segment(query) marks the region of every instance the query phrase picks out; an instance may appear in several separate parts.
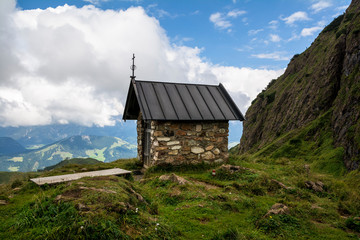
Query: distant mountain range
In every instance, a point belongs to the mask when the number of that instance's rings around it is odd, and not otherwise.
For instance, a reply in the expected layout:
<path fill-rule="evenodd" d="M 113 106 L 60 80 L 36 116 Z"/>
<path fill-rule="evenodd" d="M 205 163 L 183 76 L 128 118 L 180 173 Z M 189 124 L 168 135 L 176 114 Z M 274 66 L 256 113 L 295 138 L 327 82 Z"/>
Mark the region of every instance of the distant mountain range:
<path fill-rule="evenodd" d="M 13 139 L 9 137 L 0 137 L 0 156 L 7 155 L 11 155 L 15 154 L 24 153 L 28 151 L 26 148 L 25 148 L 19 143 Z"/>
<path fill-rule="evenodd" d="M 118 137 L 127 142 L 135 145 L 137 144 L 136 121 L 129 121 L 125 122 L 117 122 L 117 124 L 113 126 L 98 127 L 96 126 L 87 127 L 74 124 L 57 124 L 41 126 L 19 127 L 0 127 L 0 137 L 9 137 L 15 140 L 27 149 L 36 149 L 53 143 L 72 136 L 81 135 L 108 136 Z M 242 123 L 235 121 L 230 121 L 229 128 L 229 139 L 228 137 L 229 147 L 232 147 L 239 143 L 240 138 L 242 134 Z"/>
<path fill-rule="evenodd" d="M 35 148 L 53 143 L 72 136 L 81 135 L 106 136 L 111 136 L 120 138 L 125 141 L 131 144 L 137 144 L 136 127 L 136 121 L 128 121 L 126 122 L 117 122 L 117 124 L 113 126 L 98 127 L 96 126 L 87 127 L 74 124 L 64 124 L 66 125 L 57 124 L 41 126 L 21 127 L 0 127 L 0 136 L 5 137 L 10 137 L 18 142 L 22 145 L 27 148 Z"/>
<path fill-rule="evenodd" d="M 21 153 L 8 154 L 10 156 L 0 156 L 0 171 L 35 171 L 56 164 L 61 161 L 68 158 L 86 158 L 90 157 L 103 162 L 109 162 L 121 158 L 132 158 L 137 156 L 137 146 L 129 143 L 117 137 L 84 135 L 79 135 L 77 136 L 72 136 L 40 148 Z M 8 137 L 9 142 L 16 146 L 16 141 Z M 18 142 L 19 146 L 15 149 L 22 150 L 21 146 Z"/>

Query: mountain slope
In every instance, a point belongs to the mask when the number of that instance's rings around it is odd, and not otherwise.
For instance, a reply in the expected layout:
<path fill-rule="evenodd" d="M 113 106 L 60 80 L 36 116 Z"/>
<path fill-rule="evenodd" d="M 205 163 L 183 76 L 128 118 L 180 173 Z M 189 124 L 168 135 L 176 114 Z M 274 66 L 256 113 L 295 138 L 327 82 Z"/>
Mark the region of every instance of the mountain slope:
<path fill-rule="evenodd" d="M 323 30 L 309 48 L 300 55 L 295 55 L 290 62 L 284 74 L 276 80 L 271 81 L 263 92 L 258 95 L 247 112 L 244 124 L 244 132 L 240 142 L 240 153 L 249 152 L 255 152 L 261 149 L 277 140 L 278 144 L 273 146 L 273 151 L 298 133 L 311 125 L 322 116 L 322 124 L 313 129 L 301 141 L 313 140 L 318 141 L 321 135 L 331 139 L 331 144 L 334 148 L 339 147 L 343 150 L 341 156 L 348 169 L 355 169 L 359 167 L 360 131 L 360 122 L 359 118 L 360 108 L 360 76 L 359 72 L 360 52 L 360 0 L 353 0 L 345 14 L 337 18 Z"/>
<path fill-rule="evenodd" d="M 57 142 L 33 151 L 23 154 L 14 155 L 10 157 L 5 157 L 7 156 L 0 157 L 0 171 L 32 171 L 56 164 L 61 161 L 68 158 L 93 158 L 100 161 L 109 162 L 121 158 L 129 158 L 136 157 L 137 151 L 137 146 L 124 141 L 120 138 L 103 136 L 89 136 L 84 135 L 80 136 L 75 136 L 64 139 Z"/>
<path fill-rule="evenodd" d="M 13 139 L 9 137 L 0 137 L 0 156 L 5 155 L 11 155 L 26 152 L 27 150 L 19 143 Z"/>
<path fill-rule="evenodd" d="M 67 138 L 71 136 L 82 135 L 107 136 L 111 136 L 118 137 L 132 144 L 136 144 L 137 139 L 136 136 L 136 122 L 132 121 L 122 122 L 118 121 L 115 126 L 103 126 L 105 127 L 92 126 L 90 127 L 73 124 L 57 124 L 40 126 L 36 126 L 8 127 L 0 127 L 0 136 L 6 136 L 10 137 L 14 139 L 27 148 L 32 147 L 35 145 L 46 145 L 51 144 L 62 139 Z"/>
<path fill-rule="evenodd" d="M 44 171 L 49 171 L 55 169 L 60 168 L 64 166 L 72 164 L 81 165 L 87 165 L 98 164 L 102 162 L 92 158 L 74 158 L 72 159 L 66 159 L 54 165 L 50 166 L 44 168 Z"/>

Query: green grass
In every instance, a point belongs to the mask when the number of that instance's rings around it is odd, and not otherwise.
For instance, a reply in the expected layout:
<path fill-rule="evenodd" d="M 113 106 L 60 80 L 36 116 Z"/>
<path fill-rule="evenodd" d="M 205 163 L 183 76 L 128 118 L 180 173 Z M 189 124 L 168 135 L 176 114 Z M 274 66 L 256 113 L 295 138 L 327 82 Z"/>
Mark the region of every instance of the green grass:
<path fill-rule="evenodd" d="M 74 158 L 72 159 L 66 159 L 52 166 L 45 167 L 44 170 L 47 171 L 57 168 L 59 168 L 63 166 L 71 164 L 86 165 L 98 164 L 102 162 L 92 158 Z"/>
<path fill-rule="evenodd" d="M 281 156 L 272 155 L 264 156 L 260 154 L 238 156 L 233 154 L 230 158 L 230 163 L 248 168 L 233 175 L 215 165 L 192 165 L 155 167 L 150 169 L 141 181 L 128 180 L 122 177 L 107 177 L 85 178 L 72 182 L 40 187 L 28 181 L 28 178 L 16 179 L 0 186 L 0 198 L 9 204 L 0 206 L 0 239 L 358 239 L 360 235 L 359 230 L 359 222 L 356 217 L 360 216 L 360 171 L 338 174 L 337 170 L 316 167 L 314 159 L 309 172 L 304 170 L 303 164 L 311 162 L 306 154 L 297 162 L 292 154 L 293 148 L 277 147 L 273 153 L 284 152 Z M 89 171 L 115 167 L 133 170 L 139 169 L 141 165 L 134 159 L 131 159 L 85 166 Z M 45 176 L 81 171 L 85 165 L 70 164 L 53 170 L 34 174 Z M 172 182 L 159 180 L 160 175 L 174 173 L 187 179 L 191 184 L 179 185 Z M 289 214 L 264 216 L 274 203 L 282 203 L 289 207 Z M 295 145 L 299 148 L 297 154 L 301 153 L 310 143 L 305 144 L 299 134 L 294 134 L 286 141 L 289 146 Z M 304 182 L 308 180 L 321 181 L 325 184 L 325 192 L 318 193 L 306 188 Z M 273 178 L 291 188 L 285 189 L 274 183 Z M 319 151 L 317 158 L 325 155 L 325 140 L 324 151 Z M 210 173 L 216 168 L 216 176 Z M 330 156 L 335 155 L 328 149 Z M 306 133 L 312 129 L 310 125 Z"/>

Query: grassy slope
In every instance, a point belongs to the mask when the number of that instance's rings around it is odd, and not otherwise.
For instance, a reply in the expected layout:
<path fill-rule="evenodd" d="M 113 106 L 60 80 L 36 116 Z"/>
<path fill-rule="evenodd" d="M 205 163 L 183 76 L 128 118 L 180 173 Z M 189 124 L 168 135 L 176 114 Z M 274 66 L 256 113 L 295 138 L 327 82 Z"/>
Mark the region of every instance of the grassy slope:
<path fill-rule="evenodd" d="M 88 165 L 94 164 L 98 164 L 102 162 L 92 158 L 74 158 L 72 159 L 67 159 L 60 162 L 52 166 L 45 167 L 44 170 L 47 171 L 57 168 L 59 168 L 69 164 L 80 164 L 78 165 L 85 164 L 90 164 Z"/>
<path fill-rule="evenodd" d="M 211 176 L 211 166 L 204 165 L 182 168 L 169 168 L 165 170 L 153 169 L 147 172 L 143 181 L 115 177 L 89 178 L 78 180 L 71 184 L 65 183 L 54 186 L 39 187 L 27 181 L 15 181 L 7 185 L 0 185 L 0 199 L 6 200 L 9 204 L 0 207 L 0 239 L 45 239 L 130 239 L 134 238 L 147 239 L 324 239 L 358 239 L 360 234 L 354 231 L 360 224 L 351 218 L 360 215 L 359 179 L 360 174 L 357 170 L 343 176 L 338 170 L 331 174 L 332 169 L 324 171 L 312 166 L 309 174 L 303 169 L 303 163 L 312 161 L 304 159 L 297 161 L 290 157 L 264 157 L 257 155 L 231 156 L 231 163 L 254 169 L 235 175 L 229 175 L 218 171 L 216 177 Z M 86 166 L 89 171 L 112 167 L 119 167 L 127 169 L 139 168 L 134 159 Z M 193 183 L 188 185 L 180 185 L 167 181 L 159 181 L 158 176 L 172 171 Z M 278 202 L 286 204 L 290 208 L 289 215 L 264 216 L 273 204 Z M 63 174 L 81 170 L 84 166 L 68 165 L 52 171 L 32 174 L 41 176 Z M 326 191 L 322 193 L 316 193 L 304 187 L 304 180 L 320 180 L 324 182 Z M 271 179 L 279 180 L 293 189 L 279 188 Z M 62 195 L 60 202 L 55 200 L 58 195 Z"/>

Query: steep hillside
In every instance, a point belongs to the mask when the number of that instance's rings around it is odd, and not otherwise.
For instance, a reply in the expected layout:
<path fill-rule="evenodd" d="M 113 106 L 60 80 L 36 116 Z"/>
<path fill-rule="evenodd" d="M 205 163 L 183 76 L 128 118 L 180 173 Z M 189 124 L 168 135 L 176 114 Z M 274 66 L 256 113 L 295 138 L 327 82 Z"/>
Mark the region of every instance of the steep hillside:
<path fill-rule="evenodd" d="M 11 155 L 21 153 L 23 153 L 27 151 L 22 145 L 13 139 L 9 137 L 0 137 L 0 156 L 5 155 Z"/>
<path fill-rule="evenodd" d="M 120 158 L 129 158 L 136 157 L 137 151 L 137 147 L 119 138 L 103 136 L 83 136 L 75 136 L 67 138 L 50 145 L 23 154 L 13 155 L 10 157 L 6 156 L 0 157 L 0 171 L 35 171 L 39 169 L 56 164 L 65 159 L 70 158 L 93 158 L 100 161 L 107 162 L 113 161 Z"/>
<path fill-rule="evenodd" d="M 271 81 L 266 89 L 258 95 L 247 112 L 243 135 L 240 142 L 240 153 L 249 152 L 255 152 L 273 143 L 272 147 L 266 154 L 271 154 L 278 148 L 293 138 L 293 143 L 306 144 L 310 141 L 318 143 L 311 149 L 306 149 L 314 152 L 325 143 L 337 149 L 336 155 L 344 160 L 347 169 L 355 169 L 359 168 L 360 144 L 360 74 L 359 70 L 360 56 L 360 0 L 353 0 L 345 14 L 338 17 L 322 31 L 309 48 L 300 55 L 295 55 L 290 62 L 284 74 L 276 80 Z M 321 138 L 328 141 L 319 141 Z"/>

